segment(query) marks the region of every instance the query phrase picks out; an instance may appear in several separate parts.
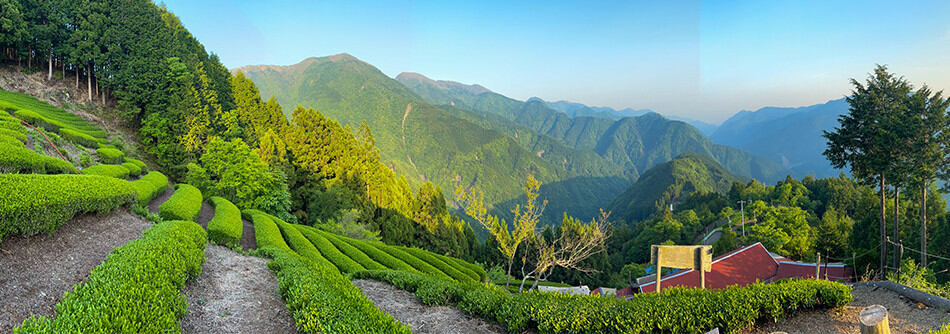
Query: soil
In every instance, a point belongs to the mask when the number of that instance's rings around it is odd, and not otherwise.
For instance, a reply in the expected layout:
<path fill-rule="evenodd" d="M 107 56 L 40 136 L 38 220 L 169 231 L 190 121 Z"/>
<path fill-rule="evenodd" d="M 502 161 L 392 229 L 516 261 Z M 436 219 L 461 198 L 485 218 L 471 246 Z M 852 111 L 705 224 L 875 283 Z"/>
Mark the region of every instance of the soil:
<path fill-rule="evenodd" d="M 189 283 L 185 289 L 188 302 L 187 312 L 181 323 L 184 333 L 297 333 L 296 326 L 291 315 L 277 291 L 278 284 L 275 276 L 267 268 L 266 259 L 241 255 L 225 247 L 209 244 L 205 250 L 206 258 L 201 275 L 194 281 Z"/>
<path fill-rule="evenodd" d="M 203 228 L 207 229 L 208 222 L 213 219 L 214 215 L 214 207 L 210 205 L 207 201 L 202 201 L 202 204 L 197 221 Z"/>
<path fill-rule="evenodd" d="M 74 284 L 80 283 L 89 275 L 90 271 L 101 263 L 113 249 L 139 237 L 151 224 L 123 207 L 111 213 L 103 215 L 83 215 L 70 220 L 55 230 L 53 234 L 41 234 L 30 237 L 10 237 L 0 243 L 0 309 L 0 333 L 11 333 L 14 325 L 19 325 L 31 314 L 49 316 L 54 314 L 56 304 L 66 291 L 72 291 Z"/>
<path fill-rule="evenodd" d="M 248 250 L 256 249 L 256 236 L 254 228 L 252 222 L 242 218 L 243 228 L 241 244 L 243 250 L 247 251 Z"/>
<path fill-rule="evenodd" d="M 171 187 L 167 187 L 165 192 L 155 198 L 151 200 L 148 206 L 149 212 L 154 214 L 158 214 L 159 210 L 158 211 L 159 206 L 170 198 L 174 192 L 174 191 Z"/>
<path fill-rule="evenodd" d="M 428 306 L 421 303 L 412 293 L 398 289 L 389 284 L 373 280 L 353 280 L 353 284 L 361 289 L 366 296 L 378 307 L 404 324 L 409 325 L 413 333 L 507 333 L 500 325 L 488 322 L 480 318 L 473 317 L 451 306 Z"/>
<path fill-rule="evenodd" d="M 800 313 L 790 318 L 774 323 L 761 324 L 750 332 L 755 333 L 769 333 L 777 331 L 783 331 L 791 334 L 798 333 L 860 333 L 859 322 L 859 313 L 865 307 L 876 304 L 884 306 L 888 311 L 889 324 L 891 333 L 925 333 L 932 329 L 938 329 L 941 325 L 950 321 L 950 314 L 907 299 L 887 289 L 863 286 L 854 286 L 852 292 L 855 301 L 839 309 L 814 310 Z"/>

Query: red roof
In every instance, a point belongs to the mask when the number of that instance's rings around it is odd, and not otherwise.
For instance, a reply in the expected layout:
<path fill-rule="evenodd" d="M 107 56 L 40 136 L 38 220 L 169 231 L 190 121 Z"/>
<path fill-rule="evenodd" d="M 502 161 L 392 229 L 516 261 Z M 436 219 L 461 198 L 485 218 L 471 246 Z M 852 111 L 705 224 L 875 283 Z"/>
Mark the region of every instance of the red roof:
<path fill-rule="evenodd" d="M 768 282 L 784 278 L 798 277 L 803 278 L 814 278 L 815 264 L 810 264 L 791 261 L 780 257 L 777 261 L 761 243 L 756 243 L 715 258 L 712 263 L 710 272 L 705 273 L 705 288 L 710 289 L 719 289 L 734 285 L 744 286 L 758 281 Z M 662 288 L 677 286 L 692 287 L 700 287 L 700 276 L 698 271 L 690 269 L 662 277 Z M 851 269 L 839 264 L 829 264 L 827 270 L 829 280 L 851 280 Z M 641 293 L 655 292 L 655 281 L 640 286 Z M 821 267 L 821 278 L 825 277 L 825 265 Z"/>

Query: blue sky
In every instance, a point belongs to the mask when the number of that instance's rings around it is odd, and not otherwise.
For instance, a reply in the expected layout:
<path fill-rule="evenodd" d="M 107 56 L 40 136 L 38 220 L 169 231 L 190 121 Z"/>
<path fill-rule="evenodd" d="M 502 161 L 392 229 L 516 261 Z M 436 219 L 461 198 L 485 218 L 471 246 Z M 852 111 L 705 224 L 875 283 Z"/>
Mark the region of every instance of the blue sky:
<path fill-rule="evenodd" d="M 309 57 L 347 52 L 374 65 L 391 77 L 405 71 L 421 73 L 431 78 L 479 84 L 505 95 L 522 100 L 534 96 L 549 100 L 564 100 L 617 108 L 652 109 L 661 113 L 719 123 L 741 109 L 752 110 L 767 106 L 799 106 L 820 103 L 849 94 L 848 78 L 864 79 L 877 63 L 885 64 L 917 86 L 924 84 L 950 91 L 950 1 L 612 1 L 600 2 L 586 1 L 402 1 L 291 1 L 165 0 L 165 4 L 210 51 L 218 54 L 227 67 L 263 64 L 290 65 Z"/>

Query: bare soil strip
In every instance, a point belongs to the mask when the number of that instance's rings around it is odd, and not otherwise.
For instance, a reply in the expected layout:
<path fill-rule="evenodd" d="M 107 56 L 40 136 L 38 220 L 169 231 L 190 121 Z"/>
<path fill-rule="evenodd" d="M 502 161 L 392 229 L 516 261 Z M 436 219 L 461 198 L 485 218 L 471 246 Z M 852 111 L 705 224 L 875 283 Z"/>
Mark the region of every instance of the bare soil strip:
<path fill-rule="evenodd" d="M 446 306 L 428 306 L 421 303 L 412 293 L 398 289 L 389 284 L 373 280 L 354 280 L 353 284 L 360 288 L 365 296 L 369 298 L 379 308 L 388 313 L 401 322 L 410 326 L 413 333 L 465 333 L 507 333 L 500 325 L 487 322 L 482 319 L 470 316 L 454 307 Z"/>
<path fill-rule="evenodd" d="M 113 249 L 139 237 L 151 224 L 123 207 L 111 213 L 103 215 L 85 215 L 72 219 L 56 229 L 52 235 L 42 234 L 30 237 L 13 237 L 3 240 L 0 244 L 0 306 L 0 333 L 11 333 L 14 325 L 18 325 L 31 314 L 50 316 L 54 313 L 56 304 L 66 291 L 72 291 L 74 284 L 80 283 L 89 275 L 90 271 L 101 263 Z"/>
<path fill-rule="evenodd" d="M 851 294 L 855 297 L 853 302 L 839 309 L 818 310 L 802 312 L 792 317 L 773 323 L 760 324 L 752 333 L 769 333 L 777 331 L 783 331 L 790 334 L 799 333 L 860 333 L 858 318 L 860 311 L 867 306 L 878 304 L 883 306 L 888 310 L 889 324 L 891 333 L 925 333 L 931 329 L 938 329 L 941 324 L 950 322 L 950 314 L 907 299 L 887 289 L 864 286 L 854 286 Z"/>
<path fill-rule="evenodd" d="M 242 218 L 243 228 L 241 244 L 243 250 L 247 251 L 248 250 L 256 249 L 256 236 L 254 228 L 252 222 Z"/>
<path fill-rule="evenodd" d="M 283 301 L 278 294 L 276 277 L 266 267 L 266 259 L 241 255 L 225 247 L 209 244 L 205 250 L 206 258 L 202 273 L 195 281 L 189 282 L 185 290 L 188 302 L 188 311 L 182 322 L 183 333 L 297 333 L 295 324 Z"/>
<path fill-rule="evenodd" d="M 207 229 L 208 222 L 213 219 L 214 215 L 214 208 L 206 201 L 202 201 L 202 204 L 197 221 L 203 228 Z"/>
<path fill-rule="evenodd" d="M 154 214 L 158 214 L 158 210 L 159 206 L 170 198 L 174 192 L 174 189 L 171 187 L 167 187 L 164 193 L 163 193 L 150 201 L 148 206 L 149 212 Z"/>

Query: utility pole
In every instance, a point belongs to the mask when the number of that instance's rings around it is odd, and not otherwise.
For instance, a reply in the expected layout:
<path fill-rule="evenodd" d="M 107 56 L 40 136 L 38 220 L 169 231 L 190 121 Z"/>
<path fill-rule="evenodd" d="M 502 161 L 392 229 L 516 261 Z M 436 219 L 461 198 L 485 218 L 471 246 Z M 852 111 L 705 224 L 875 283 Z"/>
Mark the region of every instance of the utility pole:
<path fill-rule="evenodd" d="M 736 202 L 740 204 L 740 223 L 742 226 L 742 235 L 745 236 L 744 225 L 745 225 L 744 218 L 744 204 L 747 202 L 744 200 L 740 200 Z"/>

